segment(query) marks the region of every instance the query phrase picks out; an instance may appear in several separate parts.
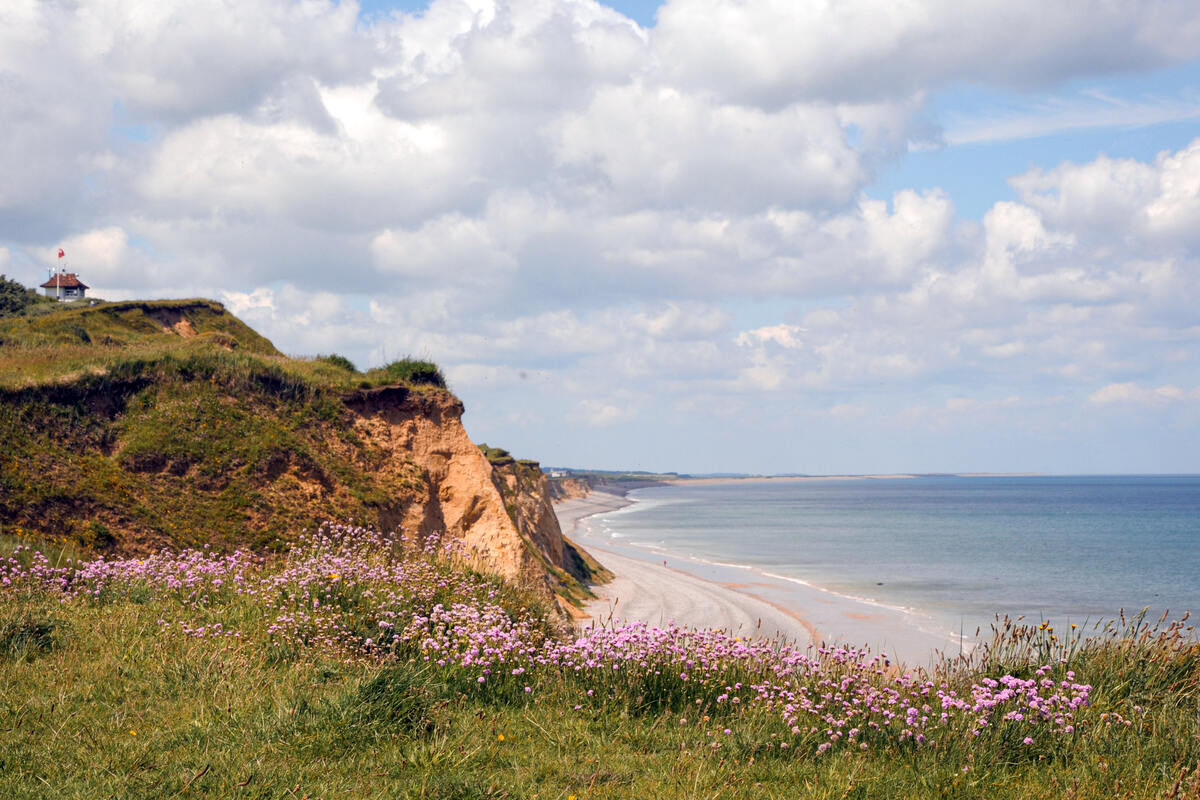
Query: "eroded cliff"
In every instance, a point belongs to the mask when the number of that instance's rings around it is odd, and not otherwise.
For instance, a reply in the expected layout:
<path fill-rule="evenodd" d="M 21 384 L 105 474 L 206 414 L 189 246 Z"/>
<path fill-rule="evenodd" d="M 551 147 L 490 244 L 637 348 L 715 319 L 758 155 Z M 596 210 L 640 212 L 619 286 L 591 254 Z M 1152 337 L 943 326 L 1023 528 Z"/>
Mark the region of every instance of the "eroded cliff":
<path fill-rule="evenodd" d="M 281 548 L 297 533 L 331 519 L 460 539 L 479 567 L 575 601 L 587 596 L 588 560 L 561 537 L 542 472 L 527 462 L 511 474 L 491 463 L 462 428 L 462 403 L 442 386 L 435 365 L 403 361 L 361 374 L 342 358 L 290 359 L 211 301 L 103 304 L 0 322 L 0 535 L 27 537 L 120 554 L 144 553 L 165 546 Z"/>
<path fill-rule="evenodd" d="M 461 423 L 463 407 L 458 399 L 446 392 L 414 392 L 402 387 L 384 387 L 345 394 L 342 401 L 353 414 L 353 426 L 363 439 L 386 455 L 376 468 L 381 476 L 418 476 L 420 490 L 401 496 L 379 508 L 379 525 L 426 533 L 443 533 L 463 542 L 481 564 L 507 577 L 543 584 L 557 593 L 574 599 L 587 594 L 585 583 L 594 575 L 588 559 L 564 539 L 551 504 L 549 486 L 540 469 L 529 461 L 494 466 L 482 450 L 471 441 Z"/>

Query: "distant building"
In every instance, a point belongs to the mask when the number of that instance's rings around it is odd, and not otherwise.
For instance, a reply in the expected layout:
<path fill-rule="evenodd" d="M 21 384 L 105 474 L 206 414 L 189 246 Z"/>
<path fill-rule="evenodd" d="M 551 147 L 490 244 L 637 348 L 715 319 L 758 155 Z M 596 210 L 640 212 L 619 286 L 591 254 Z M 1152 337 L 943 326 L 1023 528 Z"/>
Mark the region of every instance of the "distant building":
<path fill-rule="evenodd" d="M 85 297 L 86 291 L 89 287 L 80 281 L 75 273 L 56 272 L 49 280 L 39 287 L 44 289 L 45 297 L 55 297 L 63 301 L 77 299 Z"/>

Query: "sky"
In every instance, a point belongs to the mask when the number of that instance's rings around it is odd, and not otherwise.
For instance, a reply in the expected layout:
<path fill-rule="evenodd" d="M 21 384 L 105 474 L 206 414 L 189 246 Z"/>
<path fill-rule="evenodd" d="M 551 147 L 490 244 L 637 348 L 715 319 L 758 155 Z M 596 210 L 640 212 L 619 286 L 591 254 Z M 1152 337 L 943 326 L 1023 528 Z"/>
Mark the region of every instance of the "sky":
<path fill-rule="evenodd" d="M 406 355 L 437 360 L 466 406 L 471 437 L 553 466 L 664 471 L 834 474 L 907 472 L 1200 473 L 1200 17 L 1193 1 L 1009 0 L 666 0 L 431 0 L 187 0 L 5 0 L 0 18 L 0 273 L 35 286 L 63 247 L 70 268 L 105 299 L 212 296 L 294 356 L 340 353 L 366 369 Z"/>

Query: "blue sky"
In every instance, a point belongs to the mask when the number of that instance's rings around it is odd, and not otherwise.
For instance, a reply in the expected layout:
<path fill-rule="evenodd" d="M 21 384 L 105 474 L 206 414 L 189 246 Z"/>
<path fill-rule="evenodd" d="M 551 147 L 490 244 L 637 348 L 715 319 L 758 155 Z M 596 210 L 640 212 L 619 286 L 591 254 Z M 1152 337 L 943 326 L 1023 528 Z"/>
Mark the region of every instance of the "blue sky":
<path fill-rule="evenodd" d="M 291 354 L 343 353 L 365 368 L 406 353 L 439 361 L 465 403 L 470 434 L 546 464 L 707 472 L 1200 472 L 1200 34 L 1191 0 L 1136 3 L 1003 1 L 890 3 L 883 0 L 670 0 L 662 5 L 581 0 L 436 0 L 430 4 L 194 0 L 190 3 L 82 0 L 72 7 L 21 0 L 0 32 L 0 68 L 17 77 L 1 112 L 0 271 L 35 285 L 59 246 L 101 297 L 215 296 Z"/>
<path fill-rule="evenodd" d="M 884 197 L 903 187 L 941 187 L 951 193 L 961 214 L 979 219 L 998 198 L 1011 199 L 1007 178 L 1034 168 L 1049 169 L 1064 161 L 1083 163 L 1103 154 L 1113 158 L 1151 160 L 1160 152 L 1177 150 L 1191 142 L 1200 126 L 1200 65 L 1194 62 L 1179 67 L 1074 80 L 1048 91 L 1031 94 L 961 85 L 937 91 L 931 99 L 929 113 L 952 133 L 958 125 L 964 127 L 994 119 L 1032 128 L 1027 136 L 1009 138 L 997 132 L 997 139 L 952 144 L 912 153 L 888 167 L 868 189 L 873 196 Z"/>

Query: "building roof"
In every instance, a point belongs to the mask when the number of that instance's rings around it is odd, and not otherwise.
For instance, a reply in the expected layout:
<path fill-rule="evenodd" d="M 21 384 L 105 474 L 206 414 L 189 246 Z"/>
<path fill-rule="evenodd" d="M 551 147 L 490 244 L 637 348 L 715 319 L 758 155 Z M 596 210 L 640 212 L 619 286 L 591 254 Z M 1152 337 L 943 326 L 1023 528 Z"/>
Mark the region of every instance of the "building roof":
<path fill-rule="evenodd" d="M 79 288 L 86 289 L 90 288 L 79 280 L 75 273 L 56 273 L 46 282 L 41 284 L 39 288 L 49 288 L 53 289 L 62 288 Z"/>

